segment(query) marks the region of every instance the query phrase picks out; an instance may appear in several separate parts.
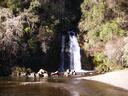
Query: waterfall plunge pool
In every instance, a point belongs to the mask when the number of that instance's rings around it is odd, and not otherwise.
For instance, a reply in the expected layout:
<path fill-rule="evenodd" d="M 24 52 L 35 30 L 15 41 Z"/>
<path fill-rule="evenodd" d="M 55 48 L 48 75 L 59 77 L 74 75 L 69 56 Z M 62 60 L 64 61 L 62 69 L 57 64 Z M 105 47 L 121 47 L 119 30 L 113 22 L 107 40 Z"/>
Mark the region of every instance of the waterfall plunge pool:
<path fill-rule="evenodd" d="M 121 89 L 105 84 L 93 81 L 83 80 L 77 80 L 74 78 L 64 78 L 50 79 L 35 80 L 28 78 L 30 79 L 14 79 L 7 77 L 9 78 L 0 78 L 0 96 L 128 96 L 128 91 Z"/>

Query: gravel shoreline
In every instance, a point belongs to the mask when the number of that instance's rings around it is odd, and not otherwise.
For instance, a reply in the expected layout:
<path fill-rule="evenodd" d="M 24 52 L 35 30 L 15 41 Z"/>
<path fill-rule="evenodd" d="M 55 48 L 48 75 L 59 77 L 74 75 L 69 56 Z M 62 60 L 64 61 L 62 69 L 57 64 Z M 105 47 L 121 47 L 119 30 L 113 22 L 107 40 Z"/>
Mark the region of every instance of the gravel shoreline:
<path fill-rule="evenodd" d="M 80 77 L 76 79 L 81 79 L 92 80 L 104 83 L 109 84 L 116 87 L 122 88 L 126 90 L 128 90 L 128 69 L 124 69 L 126 70 L 123 70 L 111 72 L 104 74 L 94 76 Z"/>

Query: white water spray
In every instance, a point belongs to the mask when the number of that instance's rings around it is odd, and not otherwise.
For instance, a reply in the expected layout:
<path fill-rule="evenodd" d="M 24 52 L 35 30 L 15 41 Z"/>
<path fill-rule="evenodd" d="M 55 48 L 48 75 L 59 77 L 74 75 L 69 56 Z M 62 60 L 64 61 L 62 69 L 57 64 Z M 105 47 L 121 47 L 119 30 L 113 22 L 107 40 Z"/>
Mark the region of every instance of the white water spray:
<path fill-rule="evenodd" d="M 84 72 L 86 71 L 82 70 L 81 65 L 81 58 L 80 51 L 80 47 L 78 43 L 77 36 L 76 38 L 75 32 L 71 31 L 68 32 L 64 34 L 61 34 L 61 45 L 60 60 L 59 71 L 62 72 L 66 71 L 67 69 L 72 70 L 74 70 L 76 72 Z M 68 48 L 68 52 L 67 54 L 67 50 Z"/>
<path fill-rule="evenodd" d="M 74 32 L 70 31 L 72 32 L 69 32 L 70 36 L 69 34 L 70 49 L 70 69 L 75 71 L 76 72 L 81 72 L 82 71 L 81 68 L 81 58 L 80 51 L 80 47 L 78 43 L 77 37 L 76 37 Z"/>

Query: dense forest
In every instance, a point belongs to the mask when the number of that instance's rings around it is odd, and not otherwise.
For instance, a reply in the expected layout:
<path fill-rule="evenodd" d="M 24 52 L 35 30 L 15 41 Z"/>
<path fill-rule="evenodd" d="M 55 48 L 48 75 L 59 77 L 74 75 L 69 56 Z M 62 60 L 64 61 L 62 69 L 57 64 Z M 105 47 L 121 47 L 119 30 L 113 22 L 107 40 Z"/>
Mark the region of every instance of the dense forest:
<path fill-rule="evenodd" d="M 121 69 L 128 67 L 128 57 L 127 59 L 128 51 L 128 33 L 127 35 L 128 29 L 128 4 L 127 0 L 84 0 L 82 4 L 81 5 L 81 11 L 82 13 L 80 21 L 78 26 L 80 31 L 79 35 L 80 39 L 81 47 L 84 49 L 87 56 L 92 56 L 93 58 L 93 63 L 95 64 L 96 68 L 99 72 L 104 72 Z"/>
<path fill-rule="evenodd" d="M 128 29 L 128 4 L 127 0 L 2 0 L 0 3 L 0 75 L 6 75 L 11 74 L 12 71 L 16 72 L 19 71 L 32 70 L 36 72 L 41 68 L 51 71 L 56 71 L 58 66 L 59 60 L 60 48 L 59 41 L 59 33 L 64 30 L 68 30 L 73 29 L 77 34 L 77 35 L 81 49 L 81 59 L 83 68 L 88 69 L 92 69 L 95 65 L 97 72 L 106 72 L 119 69 L 128 68 L 128 33 L 127 35 Z"/>

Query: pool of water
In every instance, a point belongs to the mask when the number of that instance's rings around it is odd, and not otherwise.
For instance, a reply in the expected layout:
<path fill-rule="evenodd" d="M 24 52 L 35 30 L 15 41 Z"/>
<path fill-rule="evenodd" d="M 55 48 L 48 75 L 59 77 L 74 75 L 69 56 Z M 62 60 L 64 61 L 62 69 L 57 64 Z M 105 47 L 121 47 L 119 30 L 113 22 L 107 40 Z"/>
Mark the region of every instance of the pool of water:
<path fill-rule="evenodd" d="M 0 78 L 0 96 L 128 96 L 128 91 L 105 84 L 97 82 L 85 80 L 77 80 L 74 78 L 61 78 L 55 79 L 51 78 L 47 79 L 41 79 L 39 80 L 27 78 L 11 78 L 7 77 L 9 78 Z"/>

